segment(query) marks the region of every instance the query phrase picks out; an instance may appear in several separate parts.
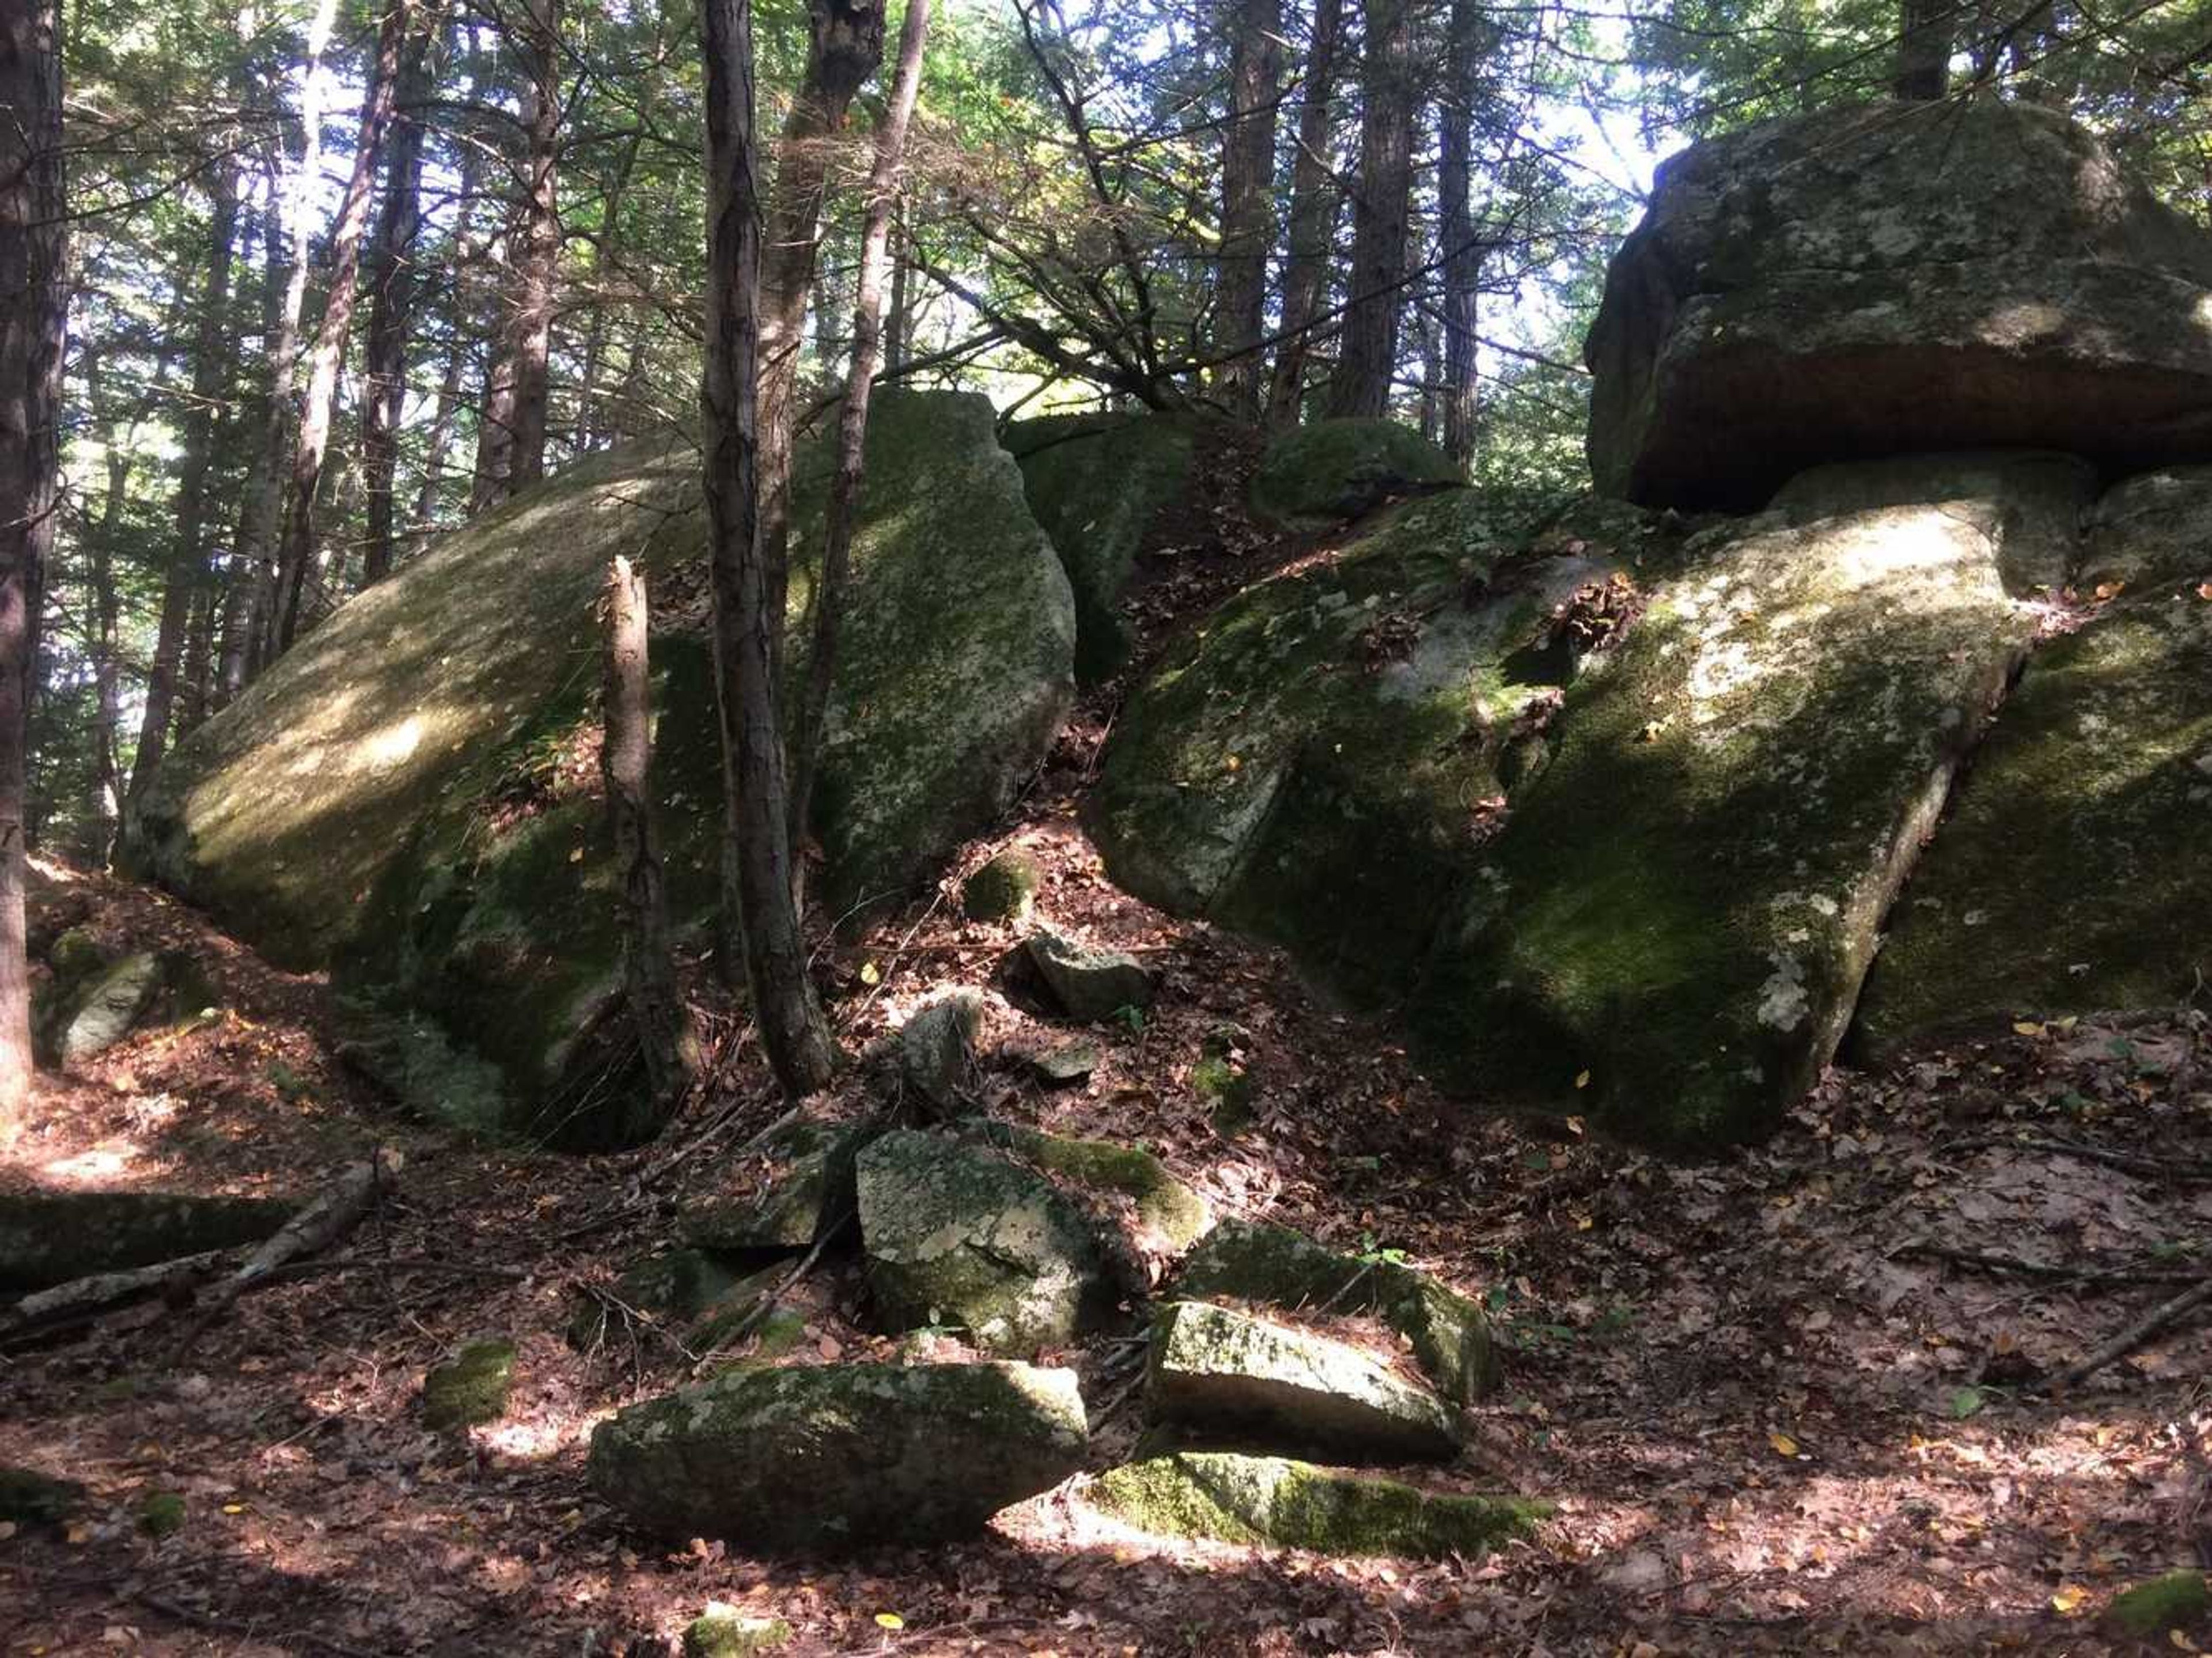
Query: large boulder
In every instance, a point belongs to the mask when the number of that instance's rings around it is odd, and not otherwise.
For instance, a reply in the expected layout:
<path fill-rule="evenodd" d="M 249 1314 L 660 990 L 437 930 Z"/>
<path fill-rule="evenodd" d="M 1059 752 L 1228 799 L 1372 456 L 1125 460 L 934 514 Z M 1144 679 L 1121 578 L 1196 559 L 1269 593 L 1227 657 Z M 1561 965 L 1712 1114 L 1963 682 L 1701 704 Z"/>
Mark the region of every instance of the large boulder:
<path fill-rule="evenodd" d="M 246 695 L 179 747 L 153 783 L 132 827 L 131 859 L 287 965 L 333 965 L 340 988 L 435 1021 L 456 1053 L 434 1065 L 389 1055 L 384 1069 L 425 1110 L 484 1091 L 444 1085 L 472 1061 L 497 1068 L 504 1127 L 581 1146 L 624 1142 L 656 1127 L 619 1020 L 621 880 L 596 775 L 598 652 L 594 604 L 612 553 L 641 561 L 653 581 L 658 743 L 654 776 L 671 901 L 680 926 L 703 925 L 716 903 L 720 791 L 696 450 L 682 441 L 641 445 L 586 460 L 441 542 L 311 632 Z M 827 857 L 822 892 L 832 913 L 899 893 L 1001 810 L 1046 752 L 1073 695 L 1073 610 L 1065 574 L 1024 501 L 1017 467 L 995 441 L 988 403 L 967 395 L 896 393 L 874 405 L 849 606 L 827 737 L 816 831 Z M 824 495 L 828 455 L 806 450 L 796 483 L 802 550 Z M 811 584 L 802 569 L 792 583 L 794 659 Z M 406 1023 L 381 1034 L 405 1046 Z"/>
<path fill-rule="evenodd" d="M 2124 471 L 2212 452 L 2211 240 L 2128 177 L 2097 137 L 2058 113 L 2022 103 L 1978 100 L 1843 106 L 1767 121 L 1697 146 L 1661 167 L 1645 219 L 1616 255 L 1584 355 L 1595 376 L 1588 450 L 1601 489 L 1650 504 L 1755 506 L 1790 473 L 1815 462 L 1979 445 L 2048 446 Z"/>
<path fill-rule="evenodd" d="M 872 1364 L 730 1370 L 701 1385 L 623 1409 L 592 1432 L 587 1473 L 597 1492 L 645 1531 L 678 1543 L 703 1535 L 765 1549 L 839 1550 L 872 1543 L 933 1543 L 973 1536 L 1003 1507 L 1049 1488 L 1082 1466 L 1088 1426 L 1073 1372 L 1012 1363 L 895 1366 Z"/>

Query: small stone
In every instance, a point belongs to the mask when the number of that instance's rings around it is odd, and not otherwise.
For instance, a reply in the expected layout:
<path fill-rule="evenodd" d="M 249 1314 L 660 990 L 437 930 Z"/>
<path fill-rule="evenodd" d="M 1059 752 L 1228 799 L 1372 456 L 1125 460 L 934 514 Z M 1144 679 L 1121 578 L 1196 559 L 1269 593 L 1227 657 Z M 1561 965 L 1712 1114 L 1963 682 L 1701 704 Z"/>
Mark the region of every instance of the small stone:
<path fill-rule="evenodd" d="M 167 1491 L 149 1491 L 141 1500 L 138 1509 L 138 1524 L 148 1534 L 158 1538 L 172 1535 L 183 1528 L 186 1516 L 186 1503 L 183 1494 Z"/>
<path fill-rule="evenodd" d="M 968 878 L 962 886 L 963 910 L 969 920 L 1011 926 L 1025 925 L 1034 911 L 1035 897 L 1042 884 L 1042 869 L 1033 857 L 1018 850 L 1006 850 L 994 856 Z"/>
<path fill-rule="evenodd" d="M 453 1359 L 429 1370 L 423 1387 L 423 1416 L 428 1427 L 441 1431 L 464 1429 L 497 1420 L 507 1410 L 512 1387 L 517 1347 L 511 1340 L 495 1339 L 472 1342 L 461 1348 Z"/>
<path fill-rule="evenodd" d="M 1026 959 L 1061 1009 L 1078 1021 L 1091 1022 L 1109 1018 L 1125 1008 L 1141 1010 L 1151 1004 L 1156 987 L 1153 974 L 1134 957 L 1126 952 L 1085 948 L 1047 930 L 1032 935 L 1022 946 Z"/>
<path fill-rule="evenodd" d="M 20 1467 L 0 1465 L 0 1520 L 20 1525 L 62 1525 L 81 1508 L 87 1497 L 86 1488 L 78 1482 Z"/>
<path fill-rule="evenodd" d="M 742 1612 L 722 1603 L 710 1601 L 702 1614 L 686 1627 L 682 1645 L 683 1658 L 748 1658 L 749 1655 L 769 1652 L 788 1643 L 794 1635 L 790 1625 L 784 1620 Z"/>
<path fill-rule="evenodd" d="M 1085 1042 L 1072 1042 L 1031 1056 L 1028 1063 L 1034 1076 L 1048 1086 L 1067 1086 L 1087 1080 L 1098 1067 L 1102 1057 L 1097 1045 Z"/>
<path fill-rule="evenodd" d="M 972 1070 L 975 1043 L 981 1028 L 984 1003 L 981 993 L 965 987 L 936 997 L 918 1009 L 899 1030 L 899 1054 L 902 1080 L 908 1087 L 940 1111 L 951 1111 L 957 1105 Z"/>

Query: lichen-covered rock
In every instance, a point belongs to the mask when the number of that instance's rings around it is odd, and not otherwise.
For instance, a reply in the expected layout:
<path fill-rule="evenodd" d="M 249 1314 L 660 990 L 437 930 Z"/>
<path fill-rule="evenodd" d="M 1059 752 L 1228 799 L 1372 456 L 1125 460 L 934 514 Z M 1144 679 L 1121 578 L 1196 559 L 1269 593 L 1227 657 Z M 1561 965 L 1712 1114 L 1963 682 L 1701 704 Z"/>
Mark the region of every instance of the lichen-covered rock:
<path fill-rule="evenodd" d="M 1165 1535 L 1205 1538 L 1240 1545 L 1273 1545 L 1342 1556 L 1422 1558 L 1474 1558 L 1534 1532 L 1536 1522 L 1552 1512 L 1548 1503 L 1507 1496 L 1426 1492 L 1395 1480 L 1340 1473 L 1295 1461 L 1229 1453 L 1184 1452 L 1154 1457 L 1103 1473 L 1084 1491 L 1092 1504 L 1141 1529 Z"/>
<path fill-rule="evenodd" d="M 750 1655 L 772 1652 L 791 1643 L 794 1631 L 786 1620 L 746 1613 L 720 1603 L 710 1602 L 703 1612 L 686 1626 L 682 1643 L 682 1658 L 750 1658 Z"/>
<path fill-rule="evenodd" d="M 1304 1330 L 1208 1303 L 1182 1301 L 1164 1308 L 1156 1322 L 1147 1386 L 1148 1409 L 1156 1421 L 1299 1452 L 1364 1461 L 1449 1461 L 1460 1448 L 1454 1413 L 1435 1394 L 1401 1380 L 1356 1348 Z"/>
<path fill-rule="evenodd" d="M 1861 995 L 1853 1044 L 1863 1056 L 1881 1060 L 1910 1045 L 2046 1016 L 2182 1005 L 2212 974 L 2212 605 L 2191 583 L 2166 581 L 2111 604 L 2078 632 L 2045 645 L 2033 657 L 1887 923 L 1889 932 Z"/>
<path fill-rule="evenodd" d="M 1601 490 L 1641 502 L 1753 506 L 1792 471 L 1820 461 L 1990 445 L 2051 447 L 2122 470 L 2203 455 L 2212 446 L 2212 332 L 2174 323 L 2212 306 L 2212 240 L 2128 177 L 2099 138 L 2059 113 L 2025 103 L 1980 100 L 1922 105 L 1850 104 L 1767 121 L 1698 144 L 1661 167 L 1645 219 L 1615 256 L 1584 355 L 1595 377 L 1588 451 Z"/>
<path fill-rule="evenodd" d="M 514 1342 L 503 1339 L 489 1339 L 465 1344 L 450 1359 L 431 1369 L 424 1378 L 422 1413 L 426 1425 L 439 1431 L 462 1430 L 495 1421 L 506 1413 L 512 1389 L 517 1351 Z"/>
<path fill-rule="evenodd" d="M 1027 963 L 1063 1011 L 1078 1021 L 1091 1022 L 1109 1018 L 1126 1007 L 1141 1010 L 1150 1005 L 1157 987 L 1152 972 L 1127 952 L 1085 947 L 1049 931 L 1039 931 L 1021 946 Z"/>
<path fill-rule="evenodd" d="M 1266 449 L 1250 489 L 1250 507 L 1256 516 L 1288 530 L 1322 530 L 1357 518 L 1398 495 L 1464 483 L 1463 474 L 1449 458 L 1412 428 L 1382 418 L 1336 418 L 1307 423 L 1277 436 Z"/>
<path fill-rule="evenodd" d="M 125 1037 L 151 1010 L 164 987 L 161 957 L 153 952 L 138 950 L 89 976 L 70 999 L 56 1009 L 52 1017 L 49 1048 L 55 1060 L 64 1066 L 93 1057 Z"/>
<path fill-rule="evenodd" d="M 1334 1313 L 1378 1316 L 1407 1339 L 1418 1363 L 1447 1399 L 1468 1404 L 1494 1390 L 1499 1376 L 1488 1322 L 1480 1307 L 1429 1275 L 1400 1262 L 1340 1254 L 1289 1229 L 1230 1218 L 1211 1230 L 1186 1260 L 1174 1286 L 1178 1296 L 1192 1298 L 1225 1297 L 1293 1311 L 1325 1309 Z"/>
<path fill-rule="evenodd" d="M 1353 991 L 1389 991 L 1418 964 L 1436 930 L 1441 896 L 1476 877 L 1476 828 L 1508 795 L 1502 761 L 1540 738 L 1545 715 L 1609 626 L 1607 599 L 1595 602 L 1587 631 L 1561 616 L 1580 594 L 1604 595 L 1642 559 L 1656 571 L 1671 557 L 1671 539 L 1631 510 L 1616 542 L 1569 537 L 1553 554 L 1514 549 L 1472 490 L 1455 490 L 1396 507 L 1337 559 L 1256 585 L 1224 604 L 1142 684 L 1119 718 L 1090 807 L 1089 823 L 1116 884 L 1174 914 L 1208 918 L 1290 946 L 1305 964 Z"/>
<path fill-rule="evenodd" d="M 1059 1044 L 1030 1056 L 1029 1067 L 1036 1079 L 1051 1087 L 1067 1086 L 1087 1080 L 1098 1068 L 1102 1057 L 1097 1044 L 1080 1041 Z"/>
<path fill-rule="evenodd" d="M 1097 1323 L 1111 1304 L 1112 1288 L 1097 1242 L 1081 1213 L 1048 1182 L 999 1157 L 937 1133 L 897 1130 L 862 1150 L 857 1161 L 859 1205 L 868 1283 L 883 1326 L 893 1332 L 937 1324 L 960 1326 L 981 1351 L 1009 1355 L 1066 1343 Z"/>
<path fill-rule="evenodd" d="M 1073 588 L 1077 623 L 1076 672 L 1079 682 L 1088 686 L 1109 677 L 1127 659 L 1132 640 L 1120 605 L 1137 560 L 1161 514 L 1185 496 L 1200 426 L 1194 418 L 1171 414 L 1050 416 L 1013 422 L 1004 435 L 1007 446 L 1018 459 L 1030 508 L 1060 555 Z"/>
<path fill-rule="evenodd" d="M 340 988 L 434 1021 L 459 1056 L 497 1067 L 503 1127 L 584 1148 L 630 1142 L 656 1128 L 621 1007 L 621 874 L 588 759 L 599 727 L 596 600 L 611 552 L 629 554 L 655 584 L 656 800 L 671 903 L 680 928 L 704 929 L 717 904 L 721 791 L 695 449 L 657 441 L 589 459 L 450 536 L 309 632 L 251 691 L 177 747 L 141 802 L 130 834 L 129 859 L 289 966 L 331 966 Z M 1073 695 L 1073 610 L 1065 574 L 1023 500 L 1018 468 L 995 441 L 988 402 L 963 393 L 888 393 L 874 404 L 850 591 L 814 827 L 827 859 L 820 889 L 833 914 L 896 895 L 1000 811 L 1046 753 Z M 818 446 L 803 454 L 794 483 L 801 554 L 819 543 L 805 527 L 825 496 L 829 455 Z M 443 1113 L 442 1062 L 388 1065 L 418 1110 Z M 801 568 L 791 586 L 793 624 L 808 610 L 811 581 Z"/>
<path fill-rule="evenodd" d="M 693 1247 L 720 1251 L 805 1250 L 826 1231 L 850 1227 L 857 1212 L 854 1160 L 872 1133 L 865 1125 L 800 1119 L 777 1127 L 757 1139 L 680 1206 L 681 1234 Z"/>
<path fill-rule="evenodd" d="M 1024 1127 L 992 1124 L 978 1131 L 988 1142 L 1005 1146 L 1060 1184 L 1110 1212 L 1127 1205 L 1129 1246 L 1138 1255 L 1176 1254 L 1189 1248 L 1214 1224 L 1212 1207 L 1200 1193 L 1176 1177 L 1150 1151 L 1112 1142 L 1052 1135 Z"/>
<path fill-rule="evenodd" d="M 1697 536 L 1611 661 L 1568 689 L 1549 766 L 1520 793 L 1439 934 L 1409 1007 L 1416 1035 L 1452 1085 L 1592 1118 L 1616 1133 L 1653 1145 L 1691 1149 L 1768 1133 L 1833 1054 L 1874 953 L 1881 920 L 2033 630 L 2033 613 L 2006 595 L 1997 545 L 1976 514 L 1946 503 L 1853 513 L 1792 525 L 1776 513 Z"/>
<path fill-rule="evenodd" d="M 31 1191 L 0 1192 L 0 1291 L 35 1291 L 89 1275 L 153 1265 L 191 1254 L 258 1242 L 275 1234 L 295 1212 L 292 1205 L 275 1199 L 142 1191 Z"/>
<path fill-rule="evenodd" d="M 963 913 L 969 920 L 1015 926 L 1025 925 L 1033 912 L 1036 896 L 1042 884 L 1042 871 L 1034 857 L 1017 849 L 998 853 L 963 881 L 962 890 Z"/>
<path fill-rule="evenodd" d="M 1000 1363 L 902 1367 L 877 1364 L 733 1370 L 698 1386 L 624 1409 L 593 1431 L 587 1473 L 596 1491 L 641 1529 L 677 1542 L 707 1535 L 757 1548 L 836 1550 L 878 1542 L 932 1543 L 974 1536 L 1003 1507 L 1049 1488 L 1080 1467 L 1086 1446 L 1086 1418 L 1073 1371 Z"/>
<path fill-rule="evenodd" d="M 2139 592 L 2165 585 L 2212 580 L 2212 465 L 2170 468 L 2127 479 L 2105 494 L 2092 513 L 2079 585 L 2088 594 L 2115 586 Z"/>
<path fill-rule="evenodd" d="M 0 1521 L 21 1526 L 36 1525 L 59 1526 L 81 1509 L 88 1493 L 80 1482 L 15 1466 L 0 1465 Z"/>
<path fill-rule="evenodd" d="M 968 1084 L 983 1016 L 983 998 L 979 992 L 963 987 L 939 995 L 918 1008 L 901 1028 L 898 1035 L 900 1072 L 903 1085 L 941 1113 L 953 1109 Z"/>

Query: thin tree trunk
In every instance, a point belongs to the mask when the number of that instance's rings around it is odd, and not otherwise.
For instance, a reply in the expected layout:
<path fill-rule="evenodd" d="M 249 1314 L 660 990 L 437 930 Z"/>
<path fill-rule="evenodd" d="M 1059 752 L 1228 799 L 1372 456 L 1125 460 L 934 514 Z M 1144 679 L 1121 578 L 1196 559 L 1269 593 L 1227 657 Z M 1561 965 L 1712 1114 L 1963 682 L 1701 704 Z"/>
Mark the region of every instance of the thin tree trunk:
<path fill-rule="evenodd" d="M 1281 330 L 1284 338 L 1278 352 L 1267 399 L 1267 422 L 1277 428 L 1297 424 L 1303 403 L 1305 370 L 1311 348 L 1310 331 L 1326 291 L 1338 202 L 1334 179 L 1331 106 L 1344 0 L 1316 0 L 1298 120 L 1286 252 L 1284 266 Z"/>
<path fill-rule="evenodd" d="M 1471 209 L 1471 120 L 1486 46 L 1480 13 L 1474 0 L 1452 0 L 1449 15 L 1444 94 L 1439 100 L 1440 149 L 1439 184 L 1443 302 L 1443 447 L 1465 473 L 1474 459 L 1478 414 L 1477 344 L 1480 275 L 1486 251 L 1478 240 Z"/>
<path fill-rule="evenodd" d="M 640 94 L 636 115 L 638 128 L 624 146 L 605 193 L 593 260 L 594 276 L 602 285 L 588 319 L 577 410 L 575 440 L 578 450 L 593 447 L 600 435 L 601 380 L 614 307 L 604 287 L 607 269 L 620 264 L 623 212 L 648 124 L 653 119 L 658 78 L 648 81 Z M 651 58 L 658 64 L 662 57 L 664 12 L 655 8 Z"/>
<path fill-rule="evenodd" d="M 29 712 L 33 696 L 44 568 L 52 544 L 59 482 L 58 434 L 67 315 L 67 288 L 59 20 L 56 0 L 13 0 L 0 10 L 0 1144 L 12 1139 L 20 1127 L 33 1079 L 25 920 L 26 791 Z"/>
<path fill-rule="evenodd" d="M 805 950 L 792 896 L 781 705 L 775 665 L 783 616 L 772 598 L 757 523 L 761 222 L 757 188 L 750 0 L 703 0 L 701 9 L 707 137 L 708 246 L 703 488 L 708 509 L 719 713 L 726 786 L 725 907 L 742 917 L 747 976 L 763 1049 L 786 1096 L 797 1098 L 823 1086 L 834 1068 L 835 1052 L 806 972 Z"/>
<path fill-rule="evenodd" d="M 911 262 L 906 254 L 906 217 L 902 203 L 895 211 L 890 305 L 884 331 L 884 359 L 885 369 L 895 372 L 904 367 L 910 349 L 911 327 L 910 307 Z"/>
<path fill-rule="evenodd" d="M 332 233 L 329 293 L 311 364 L 309 384 L 295 450 L 284 526 L 278 557 L 276 641 L 278 650 L 289 649 L 297 631 L 303 592 L 315 559 L 314 506 L 323 471 L 334 405 L 358 284 L 361 252 L 376 164 L 394 101 L 400 57 L 412 14 L 412 0 L 389 0 L 379 38 L 376 57 L 362 106 L 353 167 Z"/>
<path fill-rule="evenodd" d="M 760 446 L 760 530 L 768 581 L 767 600 L 781 617 L 787 586 L 790 480 L 799 359 L 817 252 L 833 137 L 845 128 L 852 99 L 881 61 L 885 23 L 884 0 L 809 0 L 809 47 L 805 74 L 778 143 L 775 187 L 767 217 L 760 288 L 758 434 Z M 782 646 L 780 629 L 771 644 L 771 662 L 780 671 Z"/>
<path fill-rule="evenodd" d="M 611 561 L 607 584 L 602 768 L 617 857 L 624 880 L 623 955 L 626 999 L 647 1073 L 648 1097 L 627 1110 L 615 1133 L 619 1144 L 633 1145 L 651 1138 L 672 1118 L 696 1073 L 699 1055 L 688 1008 L 678 992 L 664 875 L 651 811 L 652 701 L 649 678 L 649 613 L 645 579 L 619 554 Z"/>
<path fill-rule="evenodd" d="M 805 692 L 793 756 L 788 835 L 793 844 L 803 844 L 808 822 L 831 687 L 865 459 L 865 436 L 872 382 L 879 367 L 880 310 L 893 210 L 896 201 L 908 126 L 918 94 L 927 33 L 929 0 L 907 0 L 891 97 L 878 136 L 871 173 L 856 288 L 852 355 L 839 426 L 836 469 L 826 507 L 824 546 L 815 605 L 815 627 Z"/>
<path fill-rule="evenodd" d="M 1904 101 L 1933 101 L 1945 97 L 1948 87 L 1949 61 L 1954 46 L 1958 0 L 1900 0 L 1899 18 L 1900 26 L 1893 86 L 1893 96 Z"/>
<path fill-rule="evenodd" d="M 204 577 L 194 587 L 178 683 L 176 733 L 180 741 L 204 723 L 212 708 L 211 670 L 216 614 L 218 606 L 216 587 Z"/>
<path fill-rule="evenodd" d="M 1223 144 L 1221 234 L 1218 258 L 1218 350 L 1229 355 L 1214 373 L 1214 392 L 1236 418 L 1254 422 L 1260 415 L 1267 257 L 1273 242 L 1273 204 L 1275 141 L 1281 76 L 1281 0 L 1226 0 L 1221 19 L 1231 35 L 1231 110 Z"/>
<path fill-rule="evenodd" d="M 435 28 L 419 28 L 407 46 L 399 80 L 398 106 L 386 156 L 385 195 L 380 213 L 369 280 L 370 313 L 366 351 L 361 453 L 367 501 L 368 528 L 362 585 L 373 585 L 389 574 L 395 558 L 394 489 L 397 473 L 398 432 L 404 409 L 407 348 L 420 282 L 416 242 L 421 231 L 420 191 L 426 131 L 420 108 L 429 93 L 428 56 Z"/>
<path fill-rule="evenodd" d="M 164 755 L 175 709 L 178 671 L 195 597 L 207 577 L 210 564 L 204 542 L 208 477 L 216 426 L 215 411 L 228 377 L 231 277 L 238 205 L 237 175 L 228 165 L 217 169 L 213 184 L 208 272 L 195 325 L 191 382 L 191 416 L 182 423 L 185 438 L 173 511 L 174 537 L 166 569 L 155 651 L 149 673 L 143 719 L 131 775 L 130 797 L 135 801 L 150 783 Z"/>
<path fill-rule="evenodd" d="M 1389 412 L 1406 276 L 1413 122 L 1411 0 L 1363 0 L 1367 39 L 1362 61 L 1363 112 L 1359 182 L 1353 203 L 1353 246 L 1340 351 L 1330 388 L 1329 413 L 1340 416 L 1385 416 Z"/>

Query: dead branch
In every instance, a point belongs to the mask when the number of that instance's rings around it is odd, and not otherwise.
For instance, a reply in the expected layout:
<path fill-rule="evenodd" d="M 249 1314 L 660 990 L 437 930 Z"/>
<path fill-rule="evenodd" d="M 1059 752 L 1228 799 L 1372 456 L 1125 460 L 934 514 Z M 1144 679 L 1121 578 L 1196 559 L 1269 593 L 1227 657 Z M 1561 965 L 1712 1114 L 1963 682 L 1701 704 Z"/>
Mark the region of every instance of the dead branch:
<path fill-rule="evenodd" d="M 2134 1351 L 2166 1328 L 2212 1301 L 2212 1278 L 2206 1278 L 2192 1288 L 2160 1304 L 2089 1355 L 2052 1376 L 2045 1386 L 2047 1393 L 2057 1394 L 2070 1388 L 2107 1364 Z"/>
<path fill-rule="evenodd" d="M 1916 1257 L 1942 1260 L 1966 1267 L 2079 1284 L 2197 1284 L 2203 1276 L 2196 1272 L 2137 1266 L 2068 1266 L 2033 1261 L 2002 1254 L 1954 1248 L 1918 1239 L 1890 1251 L 1891 1259 Z"/>
<path fill-rule="evenodd" d="M 237 1248 L 203 1252 L 137 1268 L 86 1276 L 31 1294 L 0 1316 L 0 1341 L 86 1321 L 155 1295 L 172 1296 L 187 1295 L 238 1255 Z"/>

